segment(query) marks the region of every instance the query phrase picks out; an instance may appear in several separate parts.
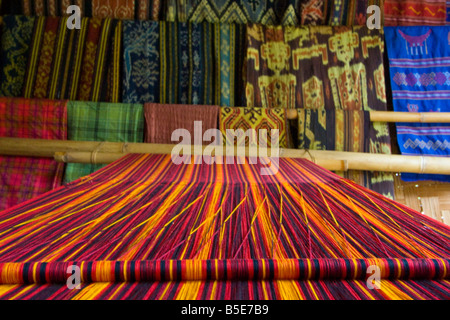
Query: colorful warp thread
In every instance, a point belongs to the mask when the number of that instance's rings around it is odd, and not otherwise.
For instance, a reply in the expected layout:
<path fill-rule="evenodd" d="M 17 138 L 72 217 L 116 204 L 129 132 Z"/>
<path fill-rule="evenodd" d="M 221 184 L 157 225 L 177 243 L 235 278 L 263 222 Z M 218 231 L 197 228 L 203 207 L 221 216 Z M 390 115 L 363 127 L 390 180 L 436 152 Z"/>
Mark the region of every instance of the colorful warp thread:
<path fill-rule="evenodd" d="M 273 176 L 260 176 L 262 164 L 222 165 L 193 164 L 173 165 L 170 155 L 129 155 L 84 179 L 74 182 L 0 214 L 0 299 L 7 299 L 312 299 L 450 299 L 450 228 L 438 222 L 340 177 L 303 159 L 280 158 L 280 170 Z M 82 279 L 81 290 L 69 290 L 66 285 L 69 265 L 79 265 Z M 381 289 L 369 290 L 366 283 L 367 268 L 372 265 L 380 267 Z"/>
<path fill-rule="evenodd" d="M 445 25 L 447 16 L 446 11 L 446 0 L 385 0 L 384 9 L 384 20 L 386 26 L 401 26 L 424 25 Z"/>
<path fill-rule="evenodd" d="M 81 30 L 67 28 L 67 18 L 51 17 L 41 17 L 36 20 L 28 64 L 28 68 L 23 89 L 23 96 L 29 98 L 42 98 L 116 102 L 120 101 L 121 58 L 122 54 L 122 22 L 109 19 L 83 18 L 81 24 Z"/>
<path fill-rule="evenodd" d="M 139 104 L 123 104 L 105 103 L 83 102 L 70 101 L 68 104 L 68 140 L 83 141 L 133 142 L 143 142 L 144 136 L 144 124 L 143 105 Z M 82 164 L 72 163 L 67 165 L 63 182 L 67 183 L 88 175 L 104 166 L 105 165 L 95 164 L 95 151 L 93 155 L 93 164 Z M 101 151 L 101 146 L 100 144 L 97 151 Z"/>
<path fill-rule="evenodd" d="M 0 69 L 0 96 L 13 97 L 21 96 L 27 65 L 27 59 L 30 46 L 35 18 L 22 16 L 5 16 L 3 19 L 3 24 L 1 36 Z"/>
<path fill-rule="evenodd" d="M 281 109 L 251 108 L 223 107 L 225 108 L 221 108 L 219 126 L 223 136 L 223 142 L 227 145 L 250 146 L 250 137 L 243 134 L 249 130 L 255 130 L 256 136 L 257 145 L 270 147 L 273 145 L 271 131 L 274 130 L 279 130 L 279 148 L 288 148 L 290 144 L 288 125 L 285 110 Z M 267 137 L 261 137 L 265 140 L 260 142 L 260 130 L 267 130 Z M 236 139 L 235 140 L 233 133 L 226 130 L 236 130 Z M 242 132 L 237 131 L 238 130 L 242 130 Z"/>
<path fill-rule="evenodd" d="M 370 120 L 370 113 L 366 111 L 346 110 L 333 110 L 319 109 L 315 110 L 307 109 L 298 109 L 298 148 L 308 150 L 325 150 L 355 152 L 372 153 L 378 153 L 371 146 L 371 137 L 377 136 L 373 133 L 374 129 Z M 376 172 L 367 172 L 350 170 L 346 172 L 335 172 L 341 176 L 352 180 L 358 184 L 373 190 L 390 198 L 394 198 L 394 187 L 393 182 L 388 179 L 391 174 Z M 390 141 L 385 141 L 386 145 L 390 147 Z M 381 175 L 384 180 L 379 180 Z"/>
<path fill-rule="evenodd" d="M 67 140 L 67 101 L 59 101 L 0 97 L 0 137 L 29 138 Z M 0 156 L 0 210 L 6 209 L 49 191 L 60 186 L 62 181 L 64 165 L 48 158 L 7 156 Z"/>
<path fill-rule="evenodd" d="M 210 129 L 217 129 L 218 120 L 220 108 L 217 106 L 193 105 L 169 105 L 149 103 L 144 105 L 144 113 L 146 121 L 146 133 L 145 142 L 163 144 L 177 144 L 179 140 L 172 141 L 172 135 L 175 130 L 182 129 L 187 130 L 190 135 L 189 141 L 182 141 L 191 144 L 195 144 L 199 145 L 203 144 L 203 138 L 206 131 Z M 195 130 L 195 121 L 201 122 Z M 205 144 L 210 144 L 211 142 L 206 141 Z M 198 137 L 198 141 L 193 138 Z M 177 136 L 176 139 L 181 138 Z"/>
<path fill-rule="evenodd" d="M 270 108 L 314 108 L 361 110 L 386 110 L 386 97 L 384 79 L 382 31 L 359 27 L 266 27 L 259 25 L 249 25 L 247 29 L 248 40 L 247 59 L 247 83 L 246 88 L 247 106 Z"/>
<path fill-rule="evenodd" d="M 450 112 L 450 49 L 448 45 L 448 36 L 450 32 L 450 27 L 446 26 L 431 27 L 419 26 L 409 27 L 386 27 L 386 36 L 389 60 L 392 92 L 395 111 L 404 112 Z M 426 155 L 446 157 L 450 156 L 450 125 L 437 123 L 433 124 L 399 123 L 397 127 L 397 138 L 401 153 L 407 155 Z M 428 180 L 449 181 L 448 176 L 439 175 L 402 174 L 402 179 L 407 181 Z"/>
<path fill-rule="evenodd" d="M 242 71 L 245 57 L 240 53 L 244 50 L 245 36 L 245 30 L 243 26 L 212 24 L 206 22 L 201 24 L 187 23 L 137 21 L 124 21 L 124 60 L 123 101 L 129 103 L 145 103 L 150 102 L 168 104 L 187 104 L 220 105 L 225 106 L 241 104 L 243 86 Z"/>

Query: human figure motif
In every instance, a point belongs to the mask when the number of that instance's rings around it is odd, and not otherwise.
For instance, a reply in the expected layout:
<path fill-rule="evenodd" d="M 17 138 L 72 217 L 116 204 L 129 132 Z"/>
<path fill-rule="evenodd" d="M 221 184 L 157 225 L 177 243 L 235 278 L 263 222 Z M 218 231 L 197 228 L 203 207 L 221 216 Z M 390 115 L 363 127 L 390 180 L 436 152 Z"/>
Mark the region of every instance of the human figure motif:
<path fill-rule="evenodd" d="M 274 72 L 274 75 L 263 75 L 258 78 L 258 85 L 260 90 L 262 107 L 267 108 L 295 108 L 295 100 L 296 78 L 294 74 L 281 74 L 283 70 L 288 69 L 288 62 L 291 56 L 291 50 L 288 44 L 281 41 L 271 41 L 263 44 L 261 48 L 261 55 L 262 59 L 267 61 L 267 67 Z M 247 87 L 247 101 L 252 101 L 253 92 L 250 92 L 252 88 Z M 259 64 L 259 60 L 254 63 Z"/>
<path fill-rule="evenodd" d="M 367 80 L 366 69 L 363 63 L 359 63 L 350 65 L 350 61 L 354 58 L 354 48 L 359 47 L 359 38 L 358 34 L 351 31 L 340 33 L 335 35 L 329 39 L 329 47 L 330 51 L 336 53 L 337 60 L 344 63 L 343 67 L 338 66 L 327 69 L 330 82 L 334 101 L 336 109 L 359 110 L 363 110 L 368 107 L 367 86 Z"/>

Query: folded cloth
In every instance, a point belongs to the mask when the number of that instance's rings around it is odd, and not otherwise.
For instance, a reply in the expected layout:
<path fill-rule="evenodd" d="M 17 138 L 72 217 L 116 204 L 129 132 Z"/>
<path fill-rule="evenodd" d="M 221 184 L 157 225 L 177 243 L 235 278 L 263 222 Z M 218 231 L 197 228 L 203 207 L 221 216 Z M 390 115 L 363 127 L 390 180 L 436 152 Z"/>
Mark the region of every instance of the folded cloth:
<path fill-rule="evenodd" d="M 209 144 L 213 141 L 203 141 L 204 132 L 210 129 L 217 129 L 218 119 L 220 109 L 218 106 L 202 105 L 184 105 L 148 103 L 144 105 L 144 111 L 146 122 L 146 134 L 145 141 L 149 143 L 171 144 L 178 143 L 178 135 L 176 141 L 172 141 L 172 133 L 178 129 L 185 129 L 189 131 L 192 144 L 194 141 L 194 136 L 196 144 Z M 196 121 L 201 122 L 197 127 L 199 131 L 197 135 L 194 126 Z"/>
<path fill-rule="evenodd" d="M 144 133 L 143 128 L 144 128 L 143 105 L 139 104 L 126 104 L 104 103 L 84 102 L 70 101 L 68 104 L 68 139 L 79 141 L 98 141 L 121 142 L 143 142 Z M 96 171 L 105 165 L 85 164 L 76 164 L 72 163 L 67 165 L 64 178 L 65 183 L 71 182 Z"/>
<path fill-rule="evenodd" d="M 14 98 L 8 98 L 0 97 L 0 137 L 67 140 L 67 101 Z M 52 159 L 46 158 L 30 157 L 0 156 L 0 211 L 8 208 L 47 192 L 61 185 L 63 174 L 64 164 L 58 163 Z"/>

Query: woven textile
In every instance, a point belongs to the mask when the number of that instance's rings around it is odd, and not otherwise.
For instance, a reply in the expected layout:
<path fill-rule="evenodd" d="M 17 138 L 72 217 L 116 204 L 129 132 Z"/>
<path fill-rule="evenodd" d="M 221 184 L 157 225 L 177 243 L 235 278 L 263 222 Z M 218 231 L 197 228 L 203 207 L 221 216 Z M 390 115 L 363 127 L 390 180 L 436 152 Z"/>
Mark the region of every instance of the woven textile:
<path fill-rule="evenodd" d="M 219 124 L 220 130 L 223 136 L 223 142 L 228 145 L 249 146 L 250 138 L 243 134 L 248 130 L 255 130 L 258 145 L 263 146 L 271 147 L 273 143 L 271 140 L 271 130 L 279 130 L 279 148 L 289 148 L 289 136 L 288 125 L 285 110 L 281 109 L 249 108 L 226 107 L 221 109 Z M 267 137 L 263 137 L 264 141 L 260 141 L 260 130 L 267 130 Z M 233 132 L 229 132 L 226 130 L 242 130 L 240 135 L 239 132 L 235 132 L 237 136 L 235 140 Z"/>
<path fill-rule="evenodd" d="M 247 61 L 247 81 L 246 88 L 247 106 L 270 108 L 315 108 L 365 110 L 386 110 L 386 97 L 384 79 L 382 31 L 358 27 L 266 27 L 258 25 L 250 25 L 247 30 L 248 38 Z"/>
<path fill-rule="evenodd" d="M 124 21 L 124 60 L 123 101 L 129 103 L 143 103 L 150 102 L 166 104 L 241 105 L 242 89 L 242 71 L 244 60 L 242 53 L 245 41 L 245 31 L 243 26 L 211 24 L 206 22 L 198 24 L 194 23 L 154 22 L 148 21 Z"/>
<path fill-rule="evenodd" d="M 384 9 L 384 20 L 386 26 L 402 26 L 425 25 L 445 25 L 447 16 L 446 11 L 446 0 L 385 0 Z"/>
<path fill-rule="evenodd" d="M 212 129 L 217 129 L 218 120 L 220 108 L 217 106 L 193 105 L 168 105 L 151 103 L 144 105 L 144 113 L 146 121 L 146 135 L 145 142 L 151 143 L 170 144 L 175 144 L 179 141 L 172 141 L 172 133 L 178 129 L 185 129 L 189 131 L 191 139 L 189 144 L 202 144 L 205 131 Z M 198 141 L 194 140 L 196 133 L 194 125 L 196 121 L 202 122 L 197 131 Z M 204 144 L 211 144 L 207 140 Z"/>
<path fill-rule="evenodd" d="M 83 102 L 70 101 L 68 105 L 68 140 L 83 141 L 133 142 L 143 142 L 144 136 L 144 124 L 143 105 L 137 104 L 121 104 L 105 103 Z M 64 178 L 64 182 L 67 183 L 87 175 L 103 167 L 105 165 L 93 164 L 73 164 L 67 164 Z"/>
<path fill-rule="evenodd" d="M 342 151 L 369 153 L 378 153 L 377 148 L 373 148 L 374 141 L 380 142 L 376 134 L 375 129 L 370 121 L 370 113 L 366 111 L 346 110 L 331 110 L 321 109 L 317 110 L 305 109 L 298 109 L 298 149 Z M 352 180 L 358 184 L 380 193 L 389 198 L 394 198 L 394 192 L 393 177 L 391 173 L 373 172 L 367 172 L 350 170 L 347 172 L 335 172 L 341 176 Z M 382 153 L 390 153 L 390 141 L 383 140 L 385 146 L 389 152 Z"/>
<path fill-rule="evenodd" d="M 436 27 L 412 26 L 410 27 L 386 27 L 386 34 L 394 110 L 401 112 L 450 112 L 450 49 L 448 45 L 448 35 L 450 31 L 450 27 L 442 26 Z M 429 124 L 399 123 L 397 127 L 397 139 L 402 154 L 412 155 L 450 156 L 450 125 L 437 123 Z M 444 175 L 432 175 L 402 174 L 402 179 L 409 181 L 420 180 L 430 180 L 449 181 L 449 177 Z"/>
<path fill-rule="evenodd" d="M 367 13 L 367 8 L 372 5 L 378 5 L 382 10 L 384 0 L 317 0 L 311 2 L 313 3 L 322 2 L 324 25 L 339 26 L 339 25 L 348 26 L 360 25 L 365 27 L 368 14 Z"/>
<path fill-rule="evenodd" d="M 82 18 L 81 30 L 67 28 L 67 18 L 51 17 L 41 17 L 36 20 L 33 36 L 33 40 L 28 61 L 28 67 L 22 96 L 29 98 L 51 98 L 90 101 L 120 102 L 120 86 L 122 47 L 122 22 L 110 19 Z"/>
<path fill-rule="evenodd" d="M 30 16 L 67 16 L 67 8 L 71 5 L 77 5 L 81 10 L 82 16 L 88 17 L 105 18 L 120 19 L 159 20 L 163 15 L 164 1 L 156 0 L 21 0 L 16 2 L 20 4 L 19 8 L 16 4 L 13 8 L 8 8 L 7 13 L 22 14 Z"/>
<path fill-rule="evenodd" d="M 0 213 L 0 299 L 312 299 L 448 299 L 450 295 L 450 271 L 449 227 L 344 179 L 303 159 L 281 159 L 278 173 L 271 176 L 259 175 L 263 164 L 223 164 L 196 164 L 195 158 L 187 165 L 173 165 L 170 155 L 129 155 L 83 180 L 79 180 L 13 209 Z M 69 290 L 66 285 L 69 265 L 80 266 L 82 290 Z M 368 290 L 366 281 L 368 266 L 380 267 L 381 289 Z"/>
<path fill-rule="evenodd" d="M 160 43 L 159 34 L 159 23 L 150 21 L 124 21 L 123 32 L 124 49 L 123 96 L 123 102 L 128 103 L 136 103 L 159 102 L 160 64 L 160 52 L 159 47 Z"/>
<path fill-rule="evenodd" d="M 215 58 L 215 74 L 216 78 L 215 101 L 221 106 L 229 106 L 231 107 L 245 105 L 245 87 L 243 74 L 246 45 L 246 26 L 237 24 L 216 24 L 214 27 L 214 46 L 216 55 Z"/>
<path fill-rule="evenodd" d="M 50 139 L 67 140 L 67 101 L 42 100 L 15 98 L 8 98 L 0 97 L 0 137 Z M 61 185 L 64 165 L 48 158 L 4 156 L 0 156 L 0 210 L 6 209 L 47 192 Z"/>
<path fill-rule="evenodd" d="M 27 65 L 27 59 L 30 46 L 35 18 L 22 16 L 5 16 L 3 19 L 3 24 L 1 36 L 0 69 L 0 96 L 15 97 L 21 96 Z"/>

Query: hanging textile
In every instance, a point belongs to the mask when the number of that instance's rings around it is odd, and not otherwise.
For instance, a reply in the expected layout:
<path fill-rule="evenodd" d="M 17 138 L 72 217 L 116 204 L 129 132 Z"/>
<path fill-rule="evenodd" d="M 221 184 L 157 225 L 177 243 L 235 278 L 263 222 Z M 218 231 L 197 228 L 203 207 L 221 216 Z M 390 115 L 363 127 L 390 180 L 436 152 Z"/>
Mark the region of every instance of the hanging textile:
<path fill-rule="evenodd" d="M 346 27 L 266 27 L 258 25 L 250 25 L 247 29 L 248 40 L 247 59 L 247 81 L 246 88 L 247 106 L 270 108 L 316 108 L 364 110 L 386 110 L 386 99 L 384 79 L 382 31 L 359 27 L 350 28 Z"/>
<path fill-rule="evenodd" d="M 385 26 L 397 26 L 430 25 L 445 25 L 447 16 L 446 15 L 446 0 L 385 0 L 384 9 L 384 21 Z"/>
<path fill-rule="evenodd" d="M 236 86 L 238 74 L 235 69 L 231 70 L 233 78 L 225 69 L 221 72 L 227 62 L 235 68 L 242 66 L 237 58 L 228 56 L 234 50 L 227 47 L 226 38 L 236 34 L 235 28 L 230 27 L 229 34 L 225 34 L 221 43 L 220 26 L 208 23 L 195 24 L 189 23 L 126 21 L 124 29 L 124 90 L 123 101 L 130 103 L 143 103 L 150 102 L 166 104 L 191 104 L 218 105 L 222 99 L 226 103 L 231 103 L 228 85 Z M 224 65 L 218 65 L 221 61 L 213 58 L 223 55 Z M 228 44 L 233 45 L 239 40 L 228 38 Z M 243 40 L 241 34 L 239 41 Z M 222 43 L 224 47 L 220 47 Z M 223 81 L 223 89 L 221 85 Z"/>
<path fill-rule="evenodd" d="M 192 22 L 199 23 L 203 22 L 218 23 L 232 23 L 245 24 L 253 22 L 268 25 L 297 25 L 299 21 L 298 11 L 299 7 L 299 0 L 277 1 L 250 1 L 238 0 L 226 1 L 204 0 L 184 1 L 168 0 L 166 5 L 165 18 L 166 21 Z"/>
<path fill-rule="evenodd" d="M 376 143 L 381 141 L 388 150 L 380 153 L 390 153 L 390 143 L 389 139 L 385 140 L 377 139 L 376 130 L 370 120 L 370 113 L 366 111 L 349 110 L 303 109 L 298 109 L 298 148 L 309 150 L 324 150 L 369 153 L 379 153 Z M 352 180 L 358 184 L 373 190 L 390 198 L 394 198 L 394 192 L 393 177 L 391 173 L 357 171 L 353 170 L 346 172 L 335 172 L 341 176 Z"/>
<path fill-rule="evenodd" d="M 172 141 L 172 133 L 178 129 L 185 129 L 189 131 L 190 137 L 188 144 L 210 144 L 211 140 L 203 142 L 204 133 L 210 129 L 217 129 L 218 120 L 220 108 L 217 106 L 195 105 L 169 105 L 149 103 L 144 105 L 144 112 L 146 123 L 146 135 L 145 142 L 163 144 L 179 144 L 178 140 Z M 196 121 L 201 122 L 197 128 L 197 133 L 194 125 Z M 195 137 L 198 137 L 197 141 Z"/>
<path fill-rule="evenodd" d="M 224 144 L 228 145 L 249 146 L 249 137 L 247 136 L 238 134 L 235 141 L 234 134 L 231 132 L 227 132 L 227 130 L 242 130 L 242 134 L 249 130 L 255 130 L 257 143 L 261 146 L 260 135 L 260 130 L 267 130 L 267 137 L 263 137 L 264 139 L 263 146 L 271 147 L 273 143 L 271 140 L 271 130 L 279 130 L 279 148 L 289 148 L 290 143 L 287 119 L 286 114 L 284 109 L 245 108 L 229 107 L 224 108 L 221 108 L 219 124 L 220 130 L 222 132 Z"/>
<path fill-rule="evenodd" d="M 0 97 L 0 137 L 67 140 L 67 101 L 61 101 Z M 64 165 L 48 158 L 9 156 L 0 156 L 0 211 L 8 208 L 38 196 L 60 186 L 62 181 Z"/>
<path fill-rule="evenodd" d="M 245 164 L 199 164 L 191 157 L 191 164 L 175 165 L 169 155 L 130 155 L 91 175 L 89 179 L 79 180 L 13 209 L 0 213 L 0 299 L 196 299 L 200 300 L 247 299 L 448 299 L 450 295 L 450 227 L 344 179 L 304 159 L 280 158 L 278 174 L 264 176 L 259 174 L 265 164 L 250 164 L 247 157 Z M 81 290 L 67 289 L 68 269 L 71 265 L 79 266 L 81 275 Z M 380 289 L 369 290 L 366 280 L 369 266 L 379 266 L 381 283 Z"/>
<path fill-rule="evenodd" d="M 27 65 L 27 59 L 30 46 L 35 18 L 22 16 L 5 16 L 3 19 L 3 24 L 1 36 L 0 67 L 0 96 L 15 97 L 21 96 Z"/>
<path fill-rule="evenodd" d="M 323 25 L 325 20 L 324 13 L 325 15 L 324 9 L 328 7 L 324 5 L 324 0 L 300 0 L 301 5 L 300 6 L 300 25 Z"/>
<path fill-rule="evenodd" d="M 435 27 L 427 26 L 414 26 L 410 27 L 386 27 L 386 40 L 389 59 L 391 83 L 394 107 L 394 111 L 405 112 L 450 112 L 450 49 L 448 45 L 448 36 L 450 32 L 450 27 L 442 26 Z M 442 123 L 425 124 L 411 123 L 398 123 L 397 128 L 397 138 L 401 153 L 405 155 L 425 155 L 445 157 L 450 156 L 450 125 Z M 449 181 L 449 177 L 445 175 L 434 175 L 402 174 L 402 179 L 406 181 L 427 180 Z"/>
<path fill-rule="evenodd" d="M 144 134 L 144 124 L 143 105 L 139 104 L 123 104 L 105 103 L 83 102 L 70 101 L 68 104 L 68 140 L 83 141 L 133 142 L 143 142 Z M 67 165 L 63 182 L 67 183 L 90 174 L 104 166 L 99 164 L 80 164 L 72 163 Z"/>
<path fill-rule="evenodd" d="M 214 45 L 216 56 L 214 63 L 216 78 L 215 101 L 221 106 L 228 106 L 232 107 L 245 105 L 245 86 L 243 76 L 245 54 L 246 30 L 246 26 L 237 24 L 215 24 L 214 41 Z"/>
<path fill-rule="evenodd" d="M 123 86 L 123 103 L 136 103 L 159 102 L 160 66 L 160 53 L 159 47 L 160 43 L 159 34 L 159 23 L 148 21 L 124 21 L 123 32 L 124 59 Z"/>
<path fill-rule="evenodd" d="M 213 59 L 214 53 L 212 43 L 213 43 L 214 29 L 212 24 L 208 23 L 197 24 L 191 23 L 176 23 L 166 22 L 160 24 L 160 38 L 163 46 L 160 46 L 160 74 L 161 78 L 160 85 L 160 103 L 199 104 L 205 104 L 210 105 L 215 104 L 214 97 L 214 68 Z"/>
<path fill-rule="evenodd" d="M 121 65 L 120 60 L 122 56 L 122 21 L 107 19 L 83 18 L 81 24 L 81 30 L 67 28 L 67 18 L 49 17 L 39 17 L 36 21 L 23 93 L 23 97 L 48 98 L 61 98 L 75 100 L 117 102 L 121 101 L 120 90 Z"/>
<path fill-rule="evenodd" d="M 374 5 L 380 7 L 382 13 L 384 0 L 319 0 L 315 2 L 323 2 L 323 13 L 325 25 L 338 26 L 354 26 L 358 25 L 365 26 L 367 19 L 367 10 L 369 6 Z"/>

